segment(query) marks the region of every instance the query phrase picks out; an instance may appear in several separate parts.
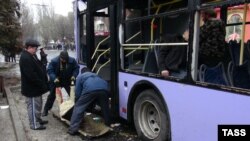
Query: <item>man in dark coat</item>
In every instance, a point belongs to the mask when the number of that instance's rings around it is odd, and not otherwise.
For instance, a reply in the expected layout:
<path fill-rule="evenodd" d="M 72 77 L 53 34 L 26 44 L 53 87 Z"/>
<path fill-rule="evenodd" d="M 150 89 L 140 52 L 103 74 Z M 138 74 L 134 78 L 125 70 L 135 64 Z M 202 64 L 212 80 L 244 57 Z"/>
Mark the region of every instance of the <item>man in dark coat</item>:
<path fill-rule="evenodd" d="M 45 68 L 47 67 L 47 61 L 48 63 L 47 59 L 47 55 L 44 51 L 44 50 L 43 46 L 41 49 L 40 47 L 40 55 L 41 61 Z"/>
<path fill-rule="evenodd" d="M 212 9 L 209 9 L 202 11 L 202 19 L 204 23 L 200 28 L 200 40 L 199 42 L 200 46 L 199 51 L 199 65 L 204 64 L 208 66 L 208 67 L 212 67 L 216 66 L 219 62 L 223 62 L 225 60 L 226 46 L 225 38 L 226 34 L 225 23 L 221 20 L 216 18 L 216 12 Z"/>
<path fill-rule="evenodd" d="M 56 86 L 64 87 L 69 95 L 70 91 L 71 80 L 72 81 L 74 81 L 77 76 L 79 72 L 79 66 L 74 58 L 73 58 L 69 56 L 67 51 L 62 51 L 58 57 L 53 58 L 49 64 L 47 71 L 49 76 L 50 82 L 50 93 L 47 98 L 46 105 L 45 103 L 44 110 L 42 116 L 47 116 L 48 114 L 48 112 L 52 107 L 56 97 L 55 94 L 55 90 Z"/>
<path fill-rule="evenodd" d="M 27 107 L 29 120 L 30 124 L 30 128 L 34 130 L 41 130 L 46 129 L 46 127 L 42 125 L 48 123 L 48 121 L 45 121 L 41 119 L 42 102 L 42 95 L 48 91 L 47 78 L 46 72 L 43 68 L 42 64 L 38 59 L 36 55 L 36 53 L 37 49 L 40 45 L 38 41 L 33 39 L 28 39 L 25 44 L 25 48 L 22 52 L 20 58 L 20 62 L 19 62 L 21 74 L 21 92 L 26 98 Z"/>
<path fill-rule="evenodd" d="M 159 66 L 161 75 L 164 77 L 172 76 L 180 78 L 184 78 L 186 75 L 187 74 L 186 69 L 186 65 L 187 47 L 182 45 L 177 45 L 173 46 L 163 46 L 160 48 L 159 57 Z M 189 36 L 189 31 L 188 29 L 181 35 L 167 35 L 163 36 L 163 41 L 167 43 L 183 43 L 188 42 Z"/>

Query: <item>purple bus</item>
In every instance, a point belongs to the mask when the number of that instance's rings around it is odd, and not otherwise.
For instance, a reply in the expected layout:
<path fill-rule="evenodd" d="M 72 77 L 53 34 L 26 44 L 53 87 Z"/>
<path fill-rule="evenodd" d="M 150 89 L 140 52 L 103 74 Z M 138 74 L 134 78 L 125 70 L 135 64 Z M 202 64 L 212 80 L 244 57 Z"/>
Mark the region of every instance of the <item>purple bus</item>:
<path fill-rule="evenodd" d="M 109 82 L 112 116 L 116 120 L 126 120 L 131 127 L 135 127 L 138 135 L 142 140 L 150 140 L 163 141 L 167 140 L 178 141 L 214 141 L 220 139 L 220 135 L 227 136 L 227 130 L 219 128 L 227 125 L 231 127 L 237 126 L 250 125 L 250 54 L 250 41 L 248 35 L 250 20 L 249 0 L 241 0 L 234 1 L 222 0 L 126 0 L 76 0 L 74 4 L 75 20 L 75 39 L 77 51 L 77 59 L 80 65 L 88 67 Z M 244 130 L 241 135 L 237 130 L 232 130 L 232 136 L 250 135 Z M 210 14 L 209 20 L 212 26 L 206 27 L 208 20 L 204 20 L 205 14 Z M 228 40 L 231 34 L 239 34 L 237 40 Z M 213 48 L 204 52 L 207 57 L 202 56 L 203 46 Z M 101 29 L 106 34 L 94 34 Z M 222 26 L 218 29 L 213 25 L 218 23 Z M 165 57 L 170 53 L 170 57 Z"/>

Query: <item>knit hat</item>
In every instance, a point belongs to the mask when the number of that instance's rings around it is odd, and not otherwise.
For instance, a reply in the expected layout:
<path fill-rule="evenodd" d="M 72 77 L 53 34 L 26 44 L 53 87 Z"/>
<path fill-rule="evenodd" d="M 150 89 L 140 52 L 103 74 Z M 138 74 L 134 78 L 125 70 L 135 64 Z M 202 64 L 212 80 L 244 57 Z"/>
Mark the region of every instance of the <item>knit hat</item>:
<path fill-rule="evenodd" d="M 32 47 L 36 47 L 40 46 L 40 44 L 37 40 L 33 39 L 27 39 L 25 43 L 26 47 L 31 46 Z"/>
<path fill-rule="evenodd" d="M 60 58 L 62 58 L 64 60 L 68 61 L 69 57 L 68 52 L 66 51 L 61 51 L 60 54 Z"/>

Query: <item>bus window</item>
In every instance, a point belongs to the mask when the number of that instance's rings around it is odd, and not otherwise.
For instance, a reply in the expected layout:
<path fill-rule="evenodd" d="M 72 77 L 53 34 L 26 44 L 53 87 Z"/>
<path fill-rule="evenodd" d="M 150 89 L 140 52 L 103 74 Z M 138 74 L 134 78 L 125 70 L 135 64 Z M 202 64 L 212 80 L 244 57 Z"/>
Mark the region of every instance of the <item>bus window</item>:
<path fill-rule="evenodd" d="M 167 15 L 155 18 L 150 18 L 141 20 L 125 21 L 125 43 L 123 48 L 124 50 L 124 68 L 128 70 L 143 73 L 149 73 L 159 75 L 161 74 L 161 70 L 169 69 L 171 77 L 182 69 L 186 72 L 187 53 L 188 35 L 188 29 L 189 13 L 182 12 L 174 15 Z M 180 23 L 179 20 L 185 21 Z M 164 56 L 164 58 L 160 57 Z"/>
<path fill-rule="evenodd" d="M 224 85 L 228 85 L 228 81 L 227 80 L 224 76 L 226 75 L 225 69 L 226 59 L 226 48 L 225 35 L 226 33 L 225 24 L 220 18 L 217 14 L 221 11 L 218 7 L 217 9 L 206 9 L 201 11 L 201 15 L 202 25 L 200 26 L 199 41 L 199 55 L 198 60 L 199 76 L 199 80 L 211 83 L 219 84 Z"/>
<path fill-rule="evenodd" d="M 225 8 L 205 9 L 201 10 L 201 18 L 200 18 L 203 22 L 200 28 L 199 39 L 199 44 L 198 67 L 199 71 L 198 76 L 199 81 L 205 82 L 207 83 L 228 86 L 234 86 L 234 87 L 250 89 L 250 69 L 248 43 L 250 37 L 248 32 L 250 27 L 249 24 L 249 10 L 244 11 L 244 6 L 249 6 L 241 4 Z M 226 19 L 225 23 L 222 19 Z M 243 19 L 245 14 L 245 20 Z"/>
<path fill-rule="evenodd" d="M 242 28 L 243 19 L 244 15 L 244 5 L 235 5 L 237 6 L 228 7 L 227 10 L 227 31 L 226 38 L 227 42 L 231 41 L 232 40 L 236 40 L 238 43 L 241 40 Z M 247 29 L 249 29 L 249 24 L 250 20 L 249 11 L 247 11 L 246 16 L 245 27 L 246 25 L 246 30 L 244 31 L 248 31 Z M 244 42 L 248 42 L 247 41 L 250 37 L 250 33 L 249 35 L 248 32 L 244 35 L 245 37 Z M 248 7 L 250 6 L 248 3 Z"/>
<path fill-rule="evenodd" d="M 228 7 L 227 10 L 227 36 L 226 40 L 228 45 L 228 47 L 230 54 L 230 63 L 228 71 L 228 75 L 229 81 L 231 86 L 248 89 L 250 89 L 250 57 L 249 47 L 250 33 L 250 22 L 249 24 L 250 19 L 249 4 L 239 4 L 241 5 L 236 5 Z"/>
<path fill-rule="evenodd" d="M 147 1 L 143 0 L 137 1 L 131 0 L 127 0 L 125 4 L 127 8 L 132 9 L 140 9 L 141 13 L 140 16 L 144 16 L 155 15 L 155 13 L 161 14 L 159 13 L 165 13 L 167 11 L 172 11 L 183 8 L 187 8 L 188 4 L 188 1 L 186 0 L 175 0 L 169 1 L 155 0 L 157 1 L 149 0 Z"/>

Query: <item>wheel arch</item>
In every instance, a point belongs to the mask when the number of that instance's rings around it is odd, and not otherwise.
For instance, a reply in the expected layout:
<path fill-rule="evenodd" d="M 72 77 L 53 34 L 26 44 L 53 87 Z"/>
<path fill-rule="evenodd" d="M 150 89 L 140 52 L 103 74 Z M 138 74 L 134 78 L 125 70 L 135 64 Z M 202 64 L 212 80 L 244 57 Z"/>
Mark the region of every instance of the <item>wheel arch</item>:
<path fill-rule="evenodd" d="M 142 81 L 138 81 L 133 87 L 130 92 L 128 102 L 128 106 L 127 104 L 128 110 L 127 108 L 128 112 L 128 122 L 134 125 L 133 120 L 133 112 L 134 104 L 136 99 L 142 91 L 149 89 L 152 89 L 158 96 L 161 100 L 165 107 L 165 112 L 166 110 L 167 117 L 169 121 L 169 128 L 171 133 L 171 122 L 169 110 L 166 102 L 163 97 L 162 93 L 159 90 L 154 84 L 150 82 L 145 80 L 140 80 Z"/>

